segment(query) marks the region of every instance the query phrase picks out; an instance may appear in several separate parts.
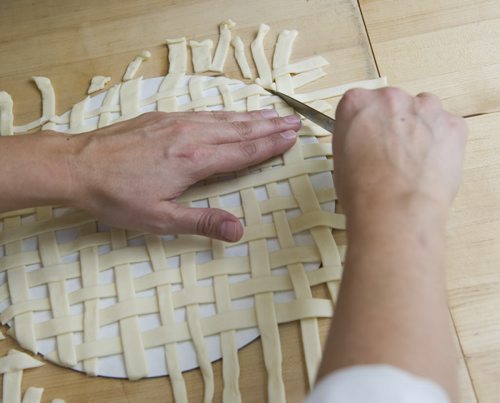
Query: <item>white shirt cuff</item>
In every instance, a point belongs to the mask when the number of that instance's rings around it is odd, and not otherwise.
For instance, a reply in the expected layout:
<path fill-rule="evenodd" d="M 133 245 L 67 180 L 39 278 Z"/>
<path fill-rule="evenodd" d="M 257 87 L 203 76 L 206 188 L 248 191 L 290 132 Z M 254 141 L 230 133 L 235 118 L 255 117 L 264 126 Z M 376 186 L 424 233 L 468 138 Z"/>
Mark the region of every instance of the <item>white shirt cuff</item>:
<path fill-rule="evenodd" d="M 450 403 L 449 397 L 443 388 L 435 382 L 428 379 L 418 377 L 398 368 L 387 365 L 362 365 L 345 368 L 334 372 L 325 377 L 317 384 L 312 392 L 306 399 L 304 403 L 405 403 Z"/>

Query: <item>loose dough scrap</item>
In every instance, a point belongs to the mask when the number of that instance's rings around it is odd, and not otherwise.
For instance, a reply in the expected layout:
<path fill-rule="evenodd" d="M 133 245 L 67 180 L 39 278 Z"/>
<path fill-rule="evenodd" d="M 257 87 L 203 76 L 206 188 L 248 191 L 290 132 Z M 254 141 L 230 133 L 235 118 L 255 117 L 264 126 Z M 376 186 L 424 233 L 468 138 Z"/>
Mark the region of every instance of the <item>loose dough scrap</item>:
<path fill-rule="evenodd" d="M 316 318 L 332 316 L 332 302 L 336 297 L 345 247 L 336 245 L 330 230 L 346 228 L 342 215 L 322 210 L 321 205 L 336 200 L 334 189 L 314 189 L 311 176 L 332 170 L 331 150 L 327 144 L 303 144 L 298 142 L 285 156 L 262 165 L 259 172 L 244 172 L 232 179 L 207 184 L 187 191 L 178 201 L 188 205 L 206 199 L 211 207 L 218 207 L 225 194 L 238 192 L 243 204 L 226 209 L 245 221 L 245 234 L 240 244 L 248 245 L 249 256 L 227 257 L 225 243 L 194 236 L 182 236 L 167 240 L 146 234 L 144 246 L 128 244 L 144 235 L 120 230 L 99 231 L 97 222 L 85 213 L 74 211 L 59 217 L 54 216 L 55 209 L 47 207 L 0 215 L 4 225 L 0 231 L 0 251 L 5 250 L 5 257 L 0 252 L 0 271 L 6 272 L 10 287 L 11 305 L 0 314 L 2 322 L 13 321 L 11 332 L 22 344 L 36 352 L 38 339 L 56 338 L 56 350 L 45 355 L 48 359 L 68 365 L 80 361 L 88 374 L 97 375 L 99 359 L 108 355 L 123 354 L 129 378 L 147 377 L 144 349 L 163 346 L 176 401 L 187 402 L 187 393 L 178 358 L 177 344 L 187 340 L 193 340 L 205 385 L 205 402 L 213 399 L 214 379 L 205 344 L 205 337 L 220 334 L 224 384 L 223 401 L 241 401 L 238 385 L 239 369 L 234 334 L 241 329 L 259 327 L 262 338 L 270 401 L 285 401 L 285 392 L 281 372 L 282 362 L 278 323 L 300 320 L 304 353 L 309 382 L 312 387 L 321 353 Z M 111 124 L 118 113 L 121 121 L 135 116 L 150 104 L 163 111 L 205 110 L 215 107 L 229 109 L 250 110 L 274 107 L 281 115 L 294 112 L 277 97 L 270 96 L 257 84 L 233 90 L 234 81 L 223 77 L 207 80 L 195 76 L 186 80 L 187 54 L 185 38 L 168 40 L 169 71 L 160 84 L 158 92 L 146 98 L 141 97 L 141 78 L 132 79 L 108 89 L 100 108 L 88 110 L 89 98 L 75 104 L 69 114 L 55 116 L 55 96 L 48 78 L 35 79 L 43 99 L 43 113 L 40 119 L 23 126 L 12 126 L 12 103 L 8 95 L 0 92 L 0 122 L 1 134 L 10 134 L 43 125 L 66 125 L 69 132 L 76 133 Z M 296 89 L 323 76 L 326 59 L 317 56 L 291 64 L 289 60 L 296 31 L 284 31 L 279 35 L 272 67 L 264 54 L 263 41 L 270 28 L 262 24 L 251 49 L 259 74 L 258 83 L 276 86 L 278 90 L 289 93 L 322 110 L 332 110 L 326 99 L 337 97 L 352 86 L 377 87 L 385 85 L 385 79 L 370 80 L 303 94 L 294 94 Z M 223 66 L 231 34 L 228 24 L 222 23 L 217 51 Z M 161 326 L 144 331 L 137 327 L 137 317 L 159 313 Z M 122 330 L 122 337 L 98 339 L 100 327 L 116 323 Z M 311 286 L 326 283 L 332 300 L 312 298 Z M 59 243 L 55 235 L 59 230 L 77 229 L 79 236 L 69 243 Z M 139 278 L 132 273 L 132 264 L 145 261 L 151 264 L 153 272 Z M 299 134 L 302 139 L 327 134 L 305 121 Z M 47 299 L 30 299 L 28 289 L 45 284 L 50 292 Z M 235 299 L 255 298 L 255 308 L 235 310 L 232 305 Z M 215 303 L 216 315 L 208 317 L 200 317 L 198 304 Z M 294 236 L 305 232 L 312 236 L 312 246 L 297 246 Z M 275 303 L 274 295 L 283 291 L 291 291 L 296 299 L 285 303 Z M 51 309 L 52 319 L 34 324 L 33 313 Z M 34 237 L 38 238 L 38 251 L 23 251 L 22 241 Z M 100 283 L 100 272 L 114 270 L 115 282 L 109 285 Z M 209 250 L 214 260 L 198 265 L 196 253 Z M 69 292 L 64 282 L 76 278 L 81 280 L 82 288 Z M 180 307 L 186 309 L 186 320 L 177 324 L 174 313 Z M 117 303 L 104 309 L 98 305 L 103 298 L 117 298 Z M 84 312 L 73 316 L 67 309 L 75 304 L 83 304 Z M 279 245 L 279 250 L 269 252 L 265 242 L 274 238 Z M 322 262 L 319 269 L 307 272 L 303 265 L 315 261 Z M 62 257 L 79 253 L 79 262 L 63 263 Z M 74 332 L 82 332 L 82 344 L 73 345 L 71 338 Z M 136 293 L 155 289 L 156 296 L 136 298 Z M 232 283 L 229 277 L 242 274 L 248 275 L 248 280 Z M 291 195 L 280 194 L 280 186 L 285 181 L 290 186 Z M 0 301 L 9 298 L 9 289 L 0 285 Z M 180 267 L 176 269 L 169 267 L 168 259 L 179 257 Z M 264 187 L 268 198 L 257 199 L 256 190 Z M 40 264 L 44 270 L 25 271 L 25 266 Z M 21 221 L 21 217 L 35 213 L 35 222 Z M 200 287 L 198 282 L 211 278 L 212 287 Z M 271 274 L 278 268 L 283 268 L 287 274 L 278 276 Z M 295 217 L 287 215 L 294 208 L 301 214 Z M 188 96 L 190 100 L 182 105 L 177 99 Z M 203 53 L 205 67 L 208 60 L 205 44 Z M 206 95 L 208 90 L 218 90 L 218 95 Z M 110 248 L 109 252 L 99 251 L 103 247 Z"/>
<path fill-rule="evenodd" d="M 190 45 L 192 52 L 192 57 L 193 65 L 195 73 L 200 73 L 205 72 L 210 70 L 212 62 L 212 55 L 213 41 L 208 39 L 201 42 L 191 40 Z"/>
<path fill-rule="evenodd" d="M 2 401 L 12 403 L 21 403 L 21 385 L 23 370 L 38 367 L 43 365 L 43 363 L 33 358 L 26 354 L 13 349 L 11 349 L 6 356 L 0 358 L 0 374 L 3 374 L 3 382 Z"/>
<path fill-rule="evenodd" d="M 26 391 L 23 398 L 22 403 L 37 403 L 41 402 L 41 400 L 43 393 L 44 389 L 43 388 L 33 387 L 29 387 Z"/>
<path fill-rule="evenodd" d="M 94 76 L 91 81 L 87 94 L 91 94 L 100 90 L 104 89 L 104 88 L 111 79 L 111 77 L 97 75 L 99 76 Z"/>

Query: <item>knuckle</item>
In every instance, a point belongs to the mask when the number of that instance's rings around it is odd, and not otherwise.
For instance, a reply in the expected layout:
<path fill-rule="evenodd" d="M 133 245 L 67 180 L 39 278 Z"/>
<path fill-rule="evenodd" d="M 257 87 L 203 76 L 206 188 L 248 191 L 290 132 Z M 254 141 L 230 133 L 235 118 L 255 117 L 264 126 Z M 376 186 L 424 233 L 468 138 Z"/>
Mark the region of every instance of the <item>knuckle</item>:
<path fill-rule="evenodd" d="M 360 99 L 363 95 L 365 91 L 366 90 L 364 90 L 360 88 L 352 88 L 345 92 L 343 96 L 344 101 L 348 103 L 353 103 Z"/>
<path fill-rule="evenodd" d="M 180 133 L 183 129 L 184 127 L 183 122 L 177 119 L 170 121 L 169 128 L 170 130 L 175 133 Z"/>
<path fill-rule="evenodd" d="M 236 132 L 240 137 L 245 138 L 249 136 L 252 132 L 252 128 L 250 124 L 248 122 L 244 121 L 235 121 L 230 123 Z"/>
<path fill-rule="evenodd" d="M 176 149 L 174 149 L 173 156 L 178 159 L 187 160 L 191 162 L 195 162 L 204 161 L 209 157 L 209 151 L 207 147 L 202 146 L 195 144 L 185 144 L 180 147 Z"/>
<path fill-rule="evenodd" d="M 283 122 L 281 118 L 273 118 L 269 120 L 269 121 L 273 129 L 276 130 L 280 129 L 283 125 Z"/>
<path fill-rule="evenodd" d="M 153 222 L 151 225 L 150 232 L 163 235 L 171 233 L 171 229 L 170 225 L 165 222 L 158 220 L 157 222 Z"/>
<path fill-rule="evenodd" d="M 419 99 L 421 105 L 428 108 L 431 107 L 440 107 L 440 101 L 438 97 L 433 94 L 426 92 L 417 95 L 417 99 Z"/>
<path fill-rule="evenodd" d="M 467 130 L 467 126 L 465 121 L 466 120 L 461 117 L 453 115 L 452 115 L 449 121 L 452 127 L 453 128 L 457 130 L 465 133 Z"/>
<path fill-rule="evenodd" d="M 164 112 L 154 111 L 150 111 L 152 112 L 147 112 L 140 116 L 143 117 L 144 119 L 153 120 L 159 120 L 165 118 L 167 115 L 168 114 Z"/>
<path fill-rule="evenodd" d="M 216 121 L 223 122 L 225 122 L 229 120 L 228 114 L 222 111 L 210 111 L 210 114 L 212 118 Z"/>
<path fill-rule="evenodd" d="M 196 224 L 196 232 L 199 234 L 206 235 L 215 234 L 217 230 L 217 221 L 215 217 L 207 211 L 202 213 Z"/>
<path fill-rule="evenodd" d="M 153 111 L 155 112 L 148 112 L 141 115 L 137 118 L 143 126 L 148 126 L 153 129 L 158 129 L 162 128 L 165 123 L 168 122 L 168 114 L 163 112 Z"/>
<path fill-rule="evenodd" d="M 387 87 L 380 90 L 380 93 L 391 110 L 395 110 L 399 108 L 402 104 L 404 98 L 409 97 L 405 92 L 398 88 L 392 87 Z"/>
<path fill-rule="evenodd" d="M 190 122 L 185 120 L 175 119 L 170 122 L 169 127 L 172 132 L 184 134 L 194 129 L 194 125 Z"/>
<path fill-rule="evenodd" d="M 351 111 L 356 110 L 360 105 L 362 100 L 366 94 L 366 90 L 358 88 L 350 89 L 344 93 L 339 103 L 337 111 L 339 115 L 347 114 Z"/>
<path fill-rule="evenodd" d="M 165 213 L 164 211 L 160 211 L 153 209 L 152 215 L 148 221 L 148 226 L 147 230 L 155 234 L 159 234 L 164 235 L 173 233 L 173 224 L 172 226 L 173 220 L 171 214 Z"/>
<path fill-rule="evenodd" d="M 391 100 L 398 99 L 406 95 L 405 94 L 402 90 L 394 87 L 387 87 L 381 89 L 380 92 L 386 99 Z"/>
<path fill-rule="evenodd" d="M 252 158 L 256 155 L 258 150 L 255 142 L 250 142 L 246 143 L 240 144 L 240 148 L 243 155 L 247 158 Z"/>

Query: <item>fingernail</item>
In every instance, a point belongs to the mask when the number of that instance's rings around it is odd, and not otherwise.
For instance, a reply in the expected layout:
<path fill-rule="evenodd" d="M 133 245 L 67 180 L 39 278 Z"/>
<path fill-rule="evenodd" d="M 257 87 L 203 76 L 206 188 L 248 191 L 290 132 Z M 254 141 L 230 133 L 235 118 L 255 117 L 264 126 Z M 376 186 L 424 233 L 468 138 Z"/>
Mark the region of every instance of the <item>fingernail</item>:
<path fill-rule="evenodd" d="M 236 241 L 238 240 L 239 232 L 239 225 L 237 222 L 233 221 L 225 221 L 221 224 L 220 229 L 220 236 L 226 240 L 229 241 Z"/>
<path fill-rule="evenodd" d="M 300 117 L 296 115 L 291 115 L 284 117 L 284 121 L 291 124 L 295 124 L 300 123 Z"/>
<path fill-rule="evenodd" d="M 281 136 L 287 139 L 291 139 L 296 137 L 297 135 L 297 133 L 296 132 L 292 130 L 288 130 L 288 131 L 283 132 L 282 131 Z"/>
<path fill-rule="evenodd" d="M 273 118 L 278 117 L 278 114 L 276 110 L 274 109 L 263 109 L 261 112 L 262 116 L 266 118 Z"/>

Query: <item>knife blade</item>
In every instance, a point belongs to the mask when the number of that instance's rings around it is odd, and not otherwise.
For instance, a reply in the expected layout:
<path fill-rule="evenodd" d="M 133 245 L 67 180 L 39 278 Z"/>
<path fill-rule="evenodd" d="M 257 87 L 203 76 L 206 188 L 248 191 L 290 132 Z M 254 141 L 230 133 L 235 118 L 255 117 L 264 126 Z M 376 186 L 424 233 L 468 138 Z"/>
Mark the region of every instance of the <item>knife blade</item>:
<path fill-rule="evenodd" d="M 298 100 L 283 93 L 266 88 L 267 91 L 274 95 L 279 97 L 299 113 L 316 124 L 323 128 L 331 133 L 334 133 L 335 120 L 319 111 L 299 101 Z"/>

